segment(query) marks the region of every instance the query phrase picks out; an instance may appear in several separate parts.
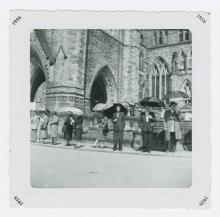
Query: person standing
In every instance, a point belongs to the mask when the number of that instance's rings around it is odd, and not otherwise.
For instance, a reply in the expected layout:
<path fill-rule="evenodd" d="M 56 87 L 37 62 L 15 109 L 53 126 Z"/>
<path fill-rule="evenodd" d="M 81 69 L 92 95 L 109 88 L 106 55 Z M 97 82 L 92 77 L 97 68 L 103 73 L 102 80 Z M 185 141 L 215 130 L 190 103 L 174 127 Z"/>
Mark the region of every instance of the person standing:
<path fill-rule="evenodd" d="M 70 144 L 71 139 L 72 141 L 72 136 L 74 124 L 75 122 L 72 115 L 71 114 L 67 114 L 66 119 L 65 117 L 64 125 L 62 130 L 64 133 L 64 138 L 66 141 L 66 146 L 69 146 Z"/>
<path fill-rule="evenodd" d="M 59 118 L 57 114 L 57 112 L 53 111 L 55 112 L 52 112 L 50 120 L 50 135 L 52 139 L 52 144 L 55 145 L 56 143 L 56 142 L 58 135 L 58 128 Z"/>
<path fill-rule="evenodd" d="M 83 123 L 83 118 L 81 115 L 77 117 L 75 123 L 75 130 L 74 141 L 75 139 L 77 143 L 75 147 L 80 147 L 80 144 L 79 144 L 82 139 Z"/>
<path fill-rule="evenodd" d="M 39 122 L 39 126 L 40 132 L 39 131 L 40 142 L 46 143 L 45 142 L 45 141 L 48 137 L 48 129 L 49 117 L 47 116 L 47 112 L 45 111 L 43 111 Z"/>
<path fill-rule="evenodd" d="M 39 116 L 36 111 L 32 111 L 32 115 L 33 115 L 31 118 L 31 140 L 32 142 L 36 142 L 37 140 L 37 133 L 39 122 L 40 117 Z"/>
<path fill-rule="evenodd" d="M 154 128 L 153 124 L 156 120 L 155 116 L 153 112 L 150 112 L 150 108 L 147 104 L 145 107 L 144 105 L 144 112 L 141 112 L 140 117 L 140 123 L 142 138 L 142 147 L 140 149 L 145 152 L 151 152 L 151 149 L 153 141 L 153 128 Z"/>
<path fill-rule="evenodd" d="M 94 144 L 94 147 L 98 147 L 99 140 L 100 141 L 102 141 L 102 145 L 101 143 L 100 148 L 103 148 L 104 147 L 104 143 L 107 139 L 108 131 L 109 133 L 108 122 L 108 118 L 105 116 L 101 116 L 101 118 L 100 116 L 98 120 L 97 123 L 98 121 L 97 132 L 97 138 Z"/>
<path fill-rule="evenodd" d="M 178 103 L 172 102 L 170 104 L 170 109 L 166 111 L 164 115 L 165 123 L 164 128 L 166 132 L 166 140 L 168 143 L 167 151 L 174 152 L 176 149 L 176 142 L 182 138 L 182 136 L 180 128 L 180 116 L 176 109 Z"/>
<path fill-rule="evenodd" d="M 116 111 L 113 115 L 112 121 L 113 123 L 113 138 L 114 144 L 113 151 L 117 150 L 117 146 L 119 146 L 119 151 L 122 151 L 123 136 L 125 125 L 125 116 L 123 112 L 121 112 L 121 108 L 120 105 L 117 105 L 116 107 Z"/>

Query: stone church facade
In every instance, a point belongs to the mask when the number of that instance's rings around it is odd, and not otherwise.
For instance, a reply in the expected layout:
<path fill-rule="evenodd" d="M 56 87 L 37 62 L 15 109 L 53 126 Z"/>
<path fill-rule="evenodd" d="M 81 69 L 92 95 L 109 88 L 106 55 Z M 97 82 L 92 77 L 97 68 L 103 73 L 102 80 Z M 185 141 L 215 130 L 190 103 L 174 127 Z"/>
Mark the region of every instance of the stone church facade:
<path fill-rule="evenodd" d="M 191 32 L 187 30 L 138 30 L 134 29 L 126 30 L 118 30 L 112 29 L 104 30 L 82 29 L 78 30 L 64 29 L 51 29 L 43 30 L 39 29 L 31 31 L 30 40 L 30 98 L 31 102 L 35 101 L 38 107 L 44 107 L 49 110 L 58 110 L 63 107 L 68 106 L 72 106 L 80 108 L 87 113 L 91 111 L 95 104 L 101 102 L 121 102 L 136 103 L 146 96 L 154 96 L 162 99 L 166 92 L 180 90 L 187 93 L 191 98 L 192 94 L 192 43 Z"/>

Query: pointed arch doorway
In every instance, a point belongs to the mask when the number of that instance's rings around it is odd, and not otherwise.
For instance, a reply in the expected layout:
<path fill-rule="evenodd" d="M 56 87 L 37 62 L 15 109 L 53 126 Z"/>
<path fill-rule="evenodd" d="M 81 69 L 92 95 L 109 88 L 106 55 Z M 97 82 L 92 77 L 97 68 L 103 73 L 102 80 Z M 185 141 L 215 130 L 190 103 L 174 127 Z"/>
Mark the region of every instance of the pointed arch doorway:
<path fill-rule="evenodd" d="M 94 106 L 98 103 L 103 103 L 116 102 L 117 100 L 117 88 L 115 80 L 113 75 L 109 67 L 107 66 L 105 66 L 98 71 L 93 80 L 92 83 L 90 90 L 90 109 L 92 110 Z"/>
<path fill-rule="evenodd" d="M 30 85 L 30 102 L 35 102 L 36 104 L 36 109 L 45 108 L 46 89 L 47 84 L 45 75 L 44 70 L 41 63 L 40 59 L 37 54 L 32 48 L 30 51 L 30 64 L 31 68 Z"/>

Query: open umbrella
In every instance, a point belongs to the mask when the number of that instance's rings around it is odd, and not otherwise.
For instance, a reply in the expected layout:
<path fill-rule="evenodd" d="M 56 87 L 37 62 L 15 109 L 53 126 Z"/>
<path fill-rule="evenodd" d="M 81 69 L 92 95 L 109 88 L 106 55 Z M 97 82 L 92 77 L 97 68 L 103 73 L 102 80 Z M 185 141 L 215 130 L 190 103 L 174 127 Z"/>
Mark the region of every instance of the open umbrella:
<path fill-rule="evenodd" d="M 140 103 L 140 105 L 145 106 L 156 107 L 160 107 L 164 105 L 162 101 L 159 99 L 155 97 L 145 97 Z"/>
<path fill-rule="evenodd" d="M 30 110 L 36 110 L 36 102 L 31 102 L 30 105 Z"/>
<path fill-rule="evenodd" d="M 83 115 L 83 111 L 81 109 L 73 107 L 63 107 L 65 108 L 61 108 L 60 112 L 70 112 L 75 115 Z"/>
<path fill-rule="evenodd" d="M 116 107 L 119 106 L 120 106 L 121 110 L 121 112 L 125 112 L 123 113 L 127 114 L 127 109 L 120 103 L 110 103 L 108 104 L 107 104 L 103 111 L 103 114 L 109 118 L 111 118 L 114 112 L 115 114 L 116 110 Z"/>
<path fill-rule="evenodd" d="M 93 109 L 93 111 L 94 111 L 98 112 L 103 111 L 103 110 L 106 105 L 107 104 L 101 103 L 99 103 L 95 105 Z"/>
<path fill-rule="evenodd" d="M 173 91 L 175 92 L 170 92 L 165 95 L 164 98 L 165 99 L 170 99 L 185 98 L 189 98 L 189 96 L 185 93 L 181 91 Z"/>

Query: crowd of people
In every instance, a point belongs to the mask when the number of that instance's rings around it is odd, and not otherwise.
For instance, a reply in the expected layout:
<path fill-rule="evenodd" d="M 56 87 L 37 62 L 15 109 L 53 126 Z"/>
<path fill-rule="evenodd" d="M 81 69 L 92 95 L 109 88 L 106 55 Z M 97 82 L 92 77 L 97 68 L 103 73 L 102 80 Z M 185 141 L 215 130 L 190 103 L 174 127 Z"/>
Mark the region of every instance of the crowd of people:
<path fill-rule="evenodd" d="M 41 111 L 32 111 L 31 120 L 31 142 L 38 142 L 43 143 L 50 138 L 53 145 L 57 144 L 59 117 L 57 112 Z M 168 109 L 165 110 L 163 114 L 164 120 L 164 129 L 166 133 L 167 148 L 167 152 L 174 152 L 176 148 L 176 142 L 182 138 L 182 136 L 179 122 L 181 121 L 180 115 L 176 108 L 177 106 L 176 102 L 171 102 Z M 157 122 L 154 112 L 150 111 L 150 107 L 147 105 L 145 105 L 140 113 L 140 117 L 139 122 L 140 132 L 142 136 L 142 146 L 138 149 L 144 152 L 151 152 L 153 142 L 154 122 Z M 80 147 L 80 141 L 82 140 L 83 126 L 83 117 L 80 115 L 76 116 L 70 113 L 67 113 L 65 119 L 62 129 L 63 135 L 67 146 L 71 145 L 70 141 L 74 140 L 74 147 Z M 125 128 L 125 113 L 121 109 L 121 107 L 119 103 L 115 108 L 115 111 L 110 119 L 113 125 L 113 151 L 117 150 L 122 151 L 123 139 Z M 103 114 L 100 115 L 96 122 L 97 128 L 97 135 L 96 139 L 94 143 L 94 147 L 98 147 L 103 148 L 109 132 L 109 118 Z M 74 137 L 72 136 L 74 131 Z"/>

